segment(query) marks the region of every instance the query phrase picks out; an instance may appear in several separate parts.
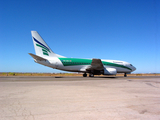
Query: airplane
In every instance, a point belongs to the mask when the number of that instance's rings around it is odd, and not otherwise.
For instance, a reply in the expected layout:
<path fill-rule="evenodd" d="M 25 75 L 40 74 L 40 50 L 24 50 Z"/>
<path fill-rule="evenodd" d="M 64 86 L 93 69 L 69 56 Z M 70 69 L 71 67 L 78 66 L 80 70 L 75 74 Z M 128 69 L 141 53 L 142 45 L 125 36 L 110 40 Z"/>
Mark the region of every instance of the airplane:
<path fill-rule="evenodd" d="M 65 71 L 74 72 L 79 72 L 83 73 L 83 77 L 87 77 L 87 74 L 89 74 L 89 77 L 94 77 L 94 75 L 102 75 L 100 74 L 107 75 L 115 75 L 118 73 L 124 73 L 124 77 L 128 77 L 126 76 L 137 69 L 130 63 L 124 61 L 112 60 L 98 59 L 94 58 L 92 59 L 74 58 L 68 58 L 55 53 L 54 53 L 42 38 L 37 31 L 31 31 L 32 38 L 35 50 L 36 56 L 35 54 L 29 53 L 30 56 L 33 57 L 34 61 L 37 63 L 50 67 L 54 69 L 57 69 Z"/>

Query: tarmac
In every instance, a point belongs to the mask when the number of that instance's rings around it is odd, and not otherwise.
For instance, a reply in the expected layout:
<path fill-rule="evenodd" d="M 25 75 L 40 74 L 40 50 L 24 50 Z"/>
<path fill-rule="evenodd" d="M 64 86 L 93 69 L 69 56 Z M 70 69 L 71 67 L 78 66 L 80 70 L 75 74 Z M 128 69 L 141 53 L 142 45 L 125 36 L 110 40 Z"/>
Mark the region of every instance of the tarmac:
<path fill-rule="evenodd" d="M 144 77 L 141 76 L 137 77 L 107 77 L 103 76 L 99 77 L 97 76 L 93 78 L 87 77 L 86 78 L 82 77 L 24 77 L 16 76 L 14 77 L 0 77 L 0 120 L 160 120 L 160 76 Z"/>

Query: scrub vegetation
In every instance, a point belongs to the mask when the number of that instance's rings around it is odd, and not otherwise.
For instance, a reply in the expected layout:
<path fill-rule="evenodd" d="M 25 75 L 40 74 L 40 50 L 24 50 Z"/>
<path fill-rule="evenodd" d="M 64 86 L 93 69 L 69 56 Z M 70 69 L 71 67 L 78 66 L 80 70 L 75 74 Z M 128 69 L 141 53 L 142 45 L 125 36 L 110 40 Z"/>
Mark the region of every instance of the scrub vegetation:
<path fill-rule="evenodd" d="M 82 74 L 80 73 L 25 73 L 11 72 L 2 72 L 1 71 L 0 76 L 82 76 Z"/>
<path fill-rule="evenodd" d="M 0 72 L 0 76 L 56 76 L 54 77 L 59 76 L 81 76 L 84 74 L 82 73 L 26 73 L 12 72 Z M 127 76 L 160 76 L 160 73 L 150 73 L 148 74 L 144 73 L 146 74 L 140 73 L 136 74 L 127 74 Z M 124 74 L 116 74 L 116 76 L 124 76 Z M 100 76 L 104 76 L 102 75 L 97 75 Z"/>

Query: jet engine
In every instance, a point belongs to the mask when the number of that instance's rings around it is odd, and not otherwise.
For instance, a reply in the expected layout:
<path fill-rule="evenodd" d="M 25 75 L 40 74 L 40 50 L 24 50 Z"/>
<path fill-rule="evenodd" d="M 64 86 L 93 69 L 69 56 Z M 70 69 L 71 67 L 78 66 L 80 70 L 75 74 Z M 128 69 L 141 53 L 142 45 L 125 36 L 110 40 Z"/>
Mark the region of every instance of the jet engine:
<path fill-rule="evenodd" d="M 102 74 L 107 75 L 116 75 L 117 74 L 117 70 L 114 68 L 104 68 L 104 73 Z"/>

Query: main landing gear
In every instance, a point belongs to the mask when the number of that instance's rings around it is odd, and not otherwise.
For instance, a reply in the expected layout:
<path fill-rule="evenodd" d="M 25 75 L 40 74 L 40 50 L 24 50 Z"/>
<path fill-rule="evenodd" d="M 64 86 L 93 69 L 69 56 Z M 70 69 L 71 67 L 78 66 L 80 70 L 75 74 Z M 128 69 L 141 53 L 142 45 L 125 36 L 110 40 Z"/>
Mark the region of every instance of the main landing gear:
<path fill-rule="evenodd" d="M 87 77 L 87 74 L 85 73 L 84 72 L 83 77 Z"/>
<path fill-rule="evenodd" d="M 90 77 L 94 77 L 94 74 L 90 73 L 89 76 Z M 87 74 L 85 73 L 84 72 L 83 77 L 87 77 Z"/>
<path fill-rule="evenodd" d="M 124 77 L 127 77 L 127 75 L 128 74 L 124 73 Z"/>
<path fill-rule="evenodd" d="M 90 77 L 94 77 L 94 74 L 90 73 L 89 76 Z"/>

